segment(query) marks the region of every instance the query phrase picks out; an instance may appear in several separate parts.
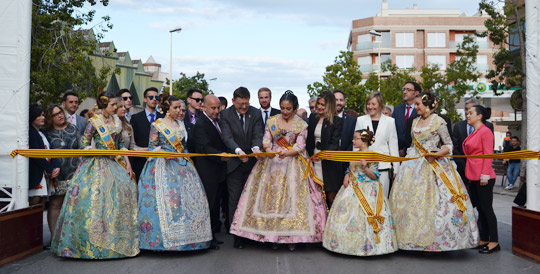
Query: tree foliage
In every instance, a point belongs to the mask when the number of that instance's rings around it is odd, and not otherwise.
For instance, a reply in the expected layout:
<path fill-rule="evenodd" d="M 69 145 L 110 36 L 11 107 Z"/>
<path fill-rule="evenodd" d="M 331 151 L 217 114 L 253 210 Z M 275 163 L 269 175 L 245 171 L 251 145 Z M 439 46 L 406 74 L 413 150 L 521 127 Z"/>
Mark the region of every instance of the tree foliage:
<path fill-rule="evenodd" d="M 182 72 L 180 73 L 181 77 L 179 79 L 173 82 L 173 92 L 172 94 L 182 100 L 186 100 L 187 96 L 187 92 L 191 89 L 198 89 L 202 91 L 204 97 L 208 94 L 213 94 L 213 91 L 209 87 L 208 81 L 204 78 L 206 74 L 198 72 L 193 76 L 188 76 Z"/>
<path fill-rule="evenodd" d="M 108 0 L 66 0 L 62 1 L 54 0 L 33 0 L 32 13 L 30 95 L 31 102 L 38 102 L 44 105 L 51 103 L 58 103 L 63 93 L 68 90 L 76 91 L 83 98 L 96 91 L 98 86 L 106 86 L 106 75 L 110 73 L 111 68 L 105 68 L 97 72 L 93 66 L 89 57 L 96 49 L 96 42 L 94 37 L 89 37 L 89 31 L 79 29 L 85 25 L 92 22 L 95 14 L 95 10 L 82 9 L 86 5 L 94 6 L 100 2 L 103 6 L 108 6 Z M 109 16 L 104 16 L 101 22 L 94 27 L 103 33 L 112 27 Z M 98 33 L 98 39 L 102 37 L 102 33 Z"/>

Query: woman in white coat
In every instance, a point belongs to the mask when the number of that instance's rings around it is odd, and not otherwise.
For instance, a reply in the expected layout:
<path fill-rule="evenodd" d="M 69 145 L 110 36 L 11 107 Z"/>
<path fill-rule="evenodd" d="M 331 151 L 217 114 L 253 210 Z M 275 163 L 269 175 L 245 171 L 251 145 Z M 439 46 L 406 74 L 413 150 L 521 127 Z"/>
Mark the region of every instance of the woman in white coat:
<path fill-rule="evenodd" d="M 398 143 L 397 135 L 394 118 L 383 115 L 383 112 L 385 104 L 384 99 L 381 93 L 377 92 L 371 94 L 367 97 L 365 109 L 367 114 L 359 117 L 357 119 L 355 130 L 369 129 L 375 133 L 375 142 L 370 148 L 371 151 L 393 156 L 399 156 Z M 393 164 L 394 170 L 394 174 L 397 174 L 399 170 L 399 163 L 393 163 L 379 162 L 380 182 L 382 185 L 385 196 L 388 197 L 390 185 L 390 169 Z"/>

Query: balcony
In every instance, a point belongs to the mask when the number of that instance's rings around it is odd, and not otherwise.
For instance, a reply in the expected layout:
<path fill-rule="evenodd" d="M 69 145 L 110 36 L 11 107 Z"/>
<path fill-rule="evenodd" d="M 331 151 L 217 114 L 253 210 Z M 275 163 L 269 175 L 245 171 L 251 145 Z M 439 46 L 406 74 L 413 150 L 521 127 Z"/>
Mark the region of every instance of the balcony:
<path fill-rule="evenodd" d="M 374 42 L 368 41 L 370 42 L 358 42 L 356 46 L 356 51 L 368 50 L 372 49 L 374 50 L 378 50 L 379 46 L 379 42 Z M 391 48 L 391 40 L 385 40 L 383 39 L 381 46 L 381 48 Z"/>
<path fill-rule="evenodd" d="M 378 67 L 377 65 L 369 64 L 359 64 L 360 70 L 363 73 L 370 73 L 376 71 Z"/>
<path fill-rule="evenodd" d="M 476 41 L 476 45 L 477 44 L 479 49 L 489 49 L 489 42 L 487 41 Z M 457 49 L 457 47 L 459 43 L 455 41 L 449 41 L 449 48 L 452 49 Z"/>

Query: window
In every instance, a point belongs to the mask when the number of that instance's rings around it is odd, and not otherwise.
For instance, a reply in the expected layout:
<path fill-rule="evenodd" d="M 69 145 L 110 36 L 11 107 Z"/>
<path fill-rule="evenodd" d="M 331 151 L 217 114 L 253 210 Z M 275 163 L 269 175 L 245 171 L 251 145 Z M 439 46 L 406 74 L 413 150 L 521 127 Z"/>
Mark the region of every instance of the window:
<path fill-rule="evenodd" d="M 396 33 L 396 47 L 414 47 L 414 33 Z"/>
<path fill-rule="evenodd" d="M 370 49 L 372 48 L 372 44 L 371 35 L 369 34 L 360 34 L 362 35 L 358 35 L 358 40 L 356 50 L 363 50 Z"/>
<path fill-rule="evenodd" d="M 430 47 L 446 47 L 446 33 L 428 33 L 427 36 L 427 46 Z"/>
<path fill-rule="evenodd" d="M 446 56 L 444 55 L 430 55 L 427 57 L 428 65 L 438 65 L 439 69 L 441 70 L 445 70 L 446 68 Z"/>
<path fill-rule="evenodd" d="M 389 60 L 391 60 L 391 55 L 389 54 L 381 54 L 381 60 L 382 62 L 380 63 L 383 63 Z M 373 64 L 377 65 L 378 63 L 378 55 L 376 55 L 375 58 L 375 63 Z"/>
<path fill-rule="evenodd" d="M 372 64 L 372 57 L 370 56 L 361 56 L 363 57 L 358 57 L 358 64 L 361 65 Z"/>
<path fill-rule="evenodd" d="M 396 64 L 399 69 L 410 69 L 414 67 L 414 55 L 397 55 L 396 58 Z"/>

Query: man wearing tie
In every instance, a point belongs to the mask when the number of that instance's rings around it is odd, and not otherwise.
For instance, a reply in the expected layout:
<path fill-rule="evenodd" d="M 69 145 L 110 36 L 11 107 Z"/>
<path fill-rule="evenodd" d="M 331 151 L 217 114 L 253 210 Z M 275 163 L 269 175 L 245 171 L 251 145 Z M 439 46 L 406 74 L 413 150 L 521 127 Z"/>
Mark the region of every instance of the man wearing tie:
<path fill-rule="evenodd" d="M 148 150 L 150 126 L 156 119 L 164 117 L 163 115 L 157 112 L 156 109 L 158 98 L 158 90 L 154 87 L 150 87 L 145 90 L 143 94 L 143 100 L 145 104 L 145 110 L 133 115 L 132 116 L 130 123 L 132 125 L 135 143 L 139 148 L 139 150 Z M 136 176 L 136 180 L 138 180 L 147 158 L 141 157 L 132 157 L 130 160 L 132 168 Z"/>
<path fill-rule="evenodd" d="M 75 92 L 69 91 L 63 95 L 62 104 L 65 111 L 66 120 L 77 128 L 81 136 L 83 135 L 85 130 L 86 124 L 86 119 L 81 116 L 76 114 L 79 104 L 79 97 Z"/>
<path fill-rule="evenodd" d="M 454 138 L 454 142 L 453 155 L 464 155 L 463 147 L 463 143 L 466 138 L 475 130 L 470 124 L 469 126 L 466 119 L 455 123 L 453 130 Z M 453 158 L 457 166 L 457 170 L 465 185 L 469 193 L 470 182 L 465 175 L 466 162 L 466 158 Z M 469 99 L 465 100 L 465 116 L 472 107 L 476 105 L 480 105 L 480 102 L 474 98 Z M 493 125 L 489 121 L 484 124 L 493 132 Z M 471 199 L 473 206 L 476 207 L 476 200 Z"/>
<path fill-rule="evenodd" d="M 403 93 L 403 99 L 405 102 L 395 107 L 392 116 L 395 121 L 396 130 L 398 138 L 398 143 L 399 153 L 401 157 L 405 157 L 407 148 L 405 146 L 405 136 L 407 131 L 406 128 L 408 120 L 416 118 L 417 116 L 414 103 L 416 95 L 422 92 L 422 87 L 417 83 L 412 81 L 408 81 L 404 86 L 402 91 Z"/>
<path fill-rule="evenodd" d="M 187 117 L 187 121 L 192 124 L 194 125 L 198 119 L 199 118 L 203 115 L 201 109 L 203 100 L 203 96 L 202 91 L 201 91 L 197 89 L 190 89 L 187 93 L 187 102 L 188 106 L 186 115 Z"/>
<path fill-rule="evenodd" d="M 229 158 L 219 157 L 199 157 L 195 163 L 195 165 L 203 183 L 208 201 L 209 205 L 213 239 L 211 243 L 211 248 L 215 249 L 219 249 L 218 244 L 224 243 L 215 238 L 214 234 L 220 231 L 221 223 L 219 219 L 220 215 L 220 203 L 221 193 L 225 191 L 227 170 L 227 166 L 226 162 Z M 193 140 L 194 138 L 197 153 L 212 154 L 218 154 L 225 153 L 226 149 L 225 145 L 221 137 L 222 133 L 221 129 L 218 123 L 218 119 L 220 112 L 220 101 L 215 95 L 207 95 L 204 99 L 203 115 L 200 116 L 193 128 Z"/>
<path fill-rule="evenodd" d="M 260 109 L 264 125 L 266 125 L 266 120 L 270 117 L 280 113 L 280 109 L 273 108 L 270 106 L 271 100 L 271 91 L 269 88 L 263 87 L 259 89 L 258 93 L 258 97 L 260 105 Z M 263 135 L 264 133 L 264 127 L 263 129 Z"/>
<path fill-rule="evenodd" d="M 264 124 L 262 118 L 261 111 L 249 105 L 250 93 L 248 89 L 244 87 L 239 87 L 234 91 L 232 100 L 233 105 L 221 112 L 221 119 L 219 124 L 222 132 L 222 138 L 229 152 L 234 153 L 241 156 L 252 153 L 261 153 L 260 148 L 262 147 L 263 131 Z M 246 181 L 257 159 L 251 157 L 240 157 L 238 158 L 231 158 L 227 163 L 227 185 L 229 197 L 229 216 L 233 218 L 235 211 Z M 243 248 L 244 244 L 243 239 L 235 235 L 234 248 Z"/>

